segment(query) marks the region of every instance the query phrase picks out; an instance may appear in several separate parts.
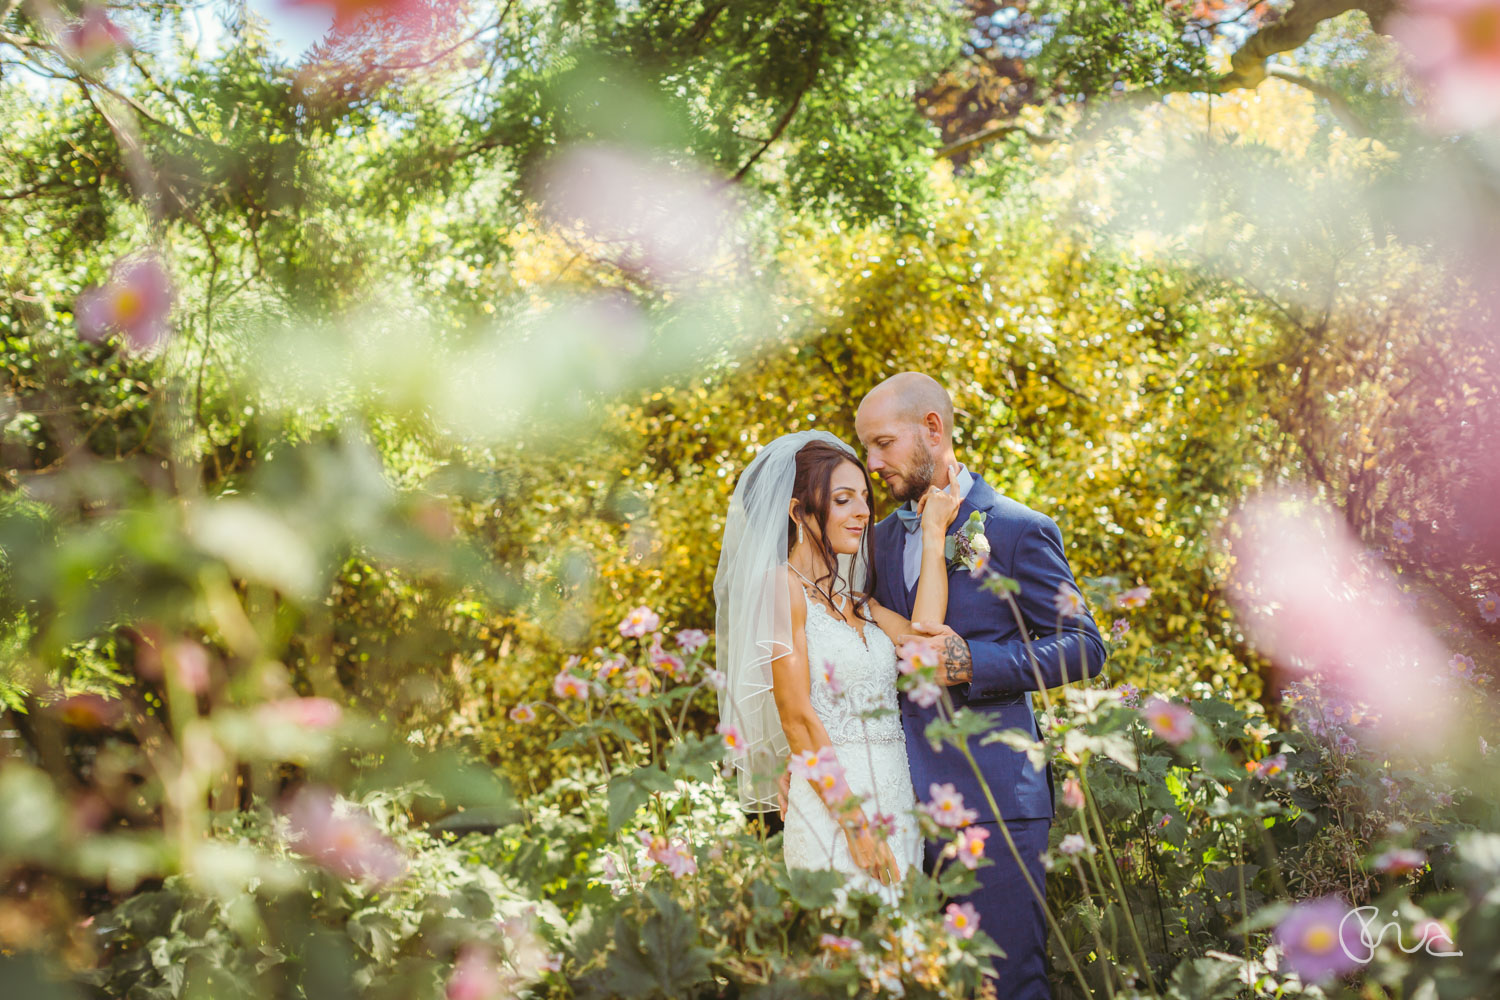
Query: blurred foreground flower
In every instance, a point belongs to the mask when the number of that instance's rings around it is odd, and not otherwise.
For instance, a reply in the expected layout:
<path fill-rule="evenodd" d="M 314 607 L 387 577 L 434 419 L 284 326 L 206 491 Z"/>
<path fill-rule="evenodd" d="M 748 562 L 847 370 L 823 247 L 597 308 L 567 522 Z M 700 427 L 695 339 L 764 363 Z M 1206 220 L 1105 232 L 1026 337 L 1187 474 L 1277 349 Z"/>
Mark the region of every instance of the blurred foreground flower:
<path fill-rule="evenodd" d="M 665 837 L 638 830 L 638 836 L 643 846 L 642 864 L 648 861 L 655 862 L 667 868 L 674 879 L 680 879 L 697 872 L 697 863 L 683 840 L 669 840 Z"/>
<path fill-rule="evenodd" d="M 1487 623 L 1492 624 L 1500 620 L 1500 596 L 1493 592 L 1487 592 L 1478 599 L 1478 608 L 1482 619 Z"/>
<path fill-rule="evenodd" d="M 295 697 L 263 703 L 256 711 L 263 724 L 291 724 L 301 728 L 316 729 L 327 729 L 338 725 L 342 718 L 342 708 L 337 702 L 321 697 Z"/>
<path fill-rule="evenodd" d="M 1158 737 L 1175 746 L 1183 743 L 1193 734 L 1194 720 L 1191 712 L 1186 706 L 1158 698 L 1152 698 L 1141 711 L 1144 719 Z"/>
<path fill-rule="evenodd" d="M 509 713 L 509 718 L 514 722 L 521 724 L 526 724 L 536 720 L 536 712 L 530 704 L 522 703 L 513 707 Z"/>
<path fill-rule="evenodd" d="M 397 846 L 380 831 L 369 816 L 348 803 L 338 801 L 332 792 L 322 788 L 305 787 L 298 790 L 283 810 L 290 835 L 290 847 L 341 878 L 370 881 L 379 884 L 391 883 L 407 871 L 407 862 Z"/>
<path fill-rule="evenodd" d="M 1065 856 L 1074 857 L 1086 853 L 1092 853 L 1088 844 L 1080 834 L 1066 834 L 1059 843 L 1058 851 Z"/>
<path fill-rule="evenodd" d="M 627 638 L 641 638 L 657 629 L 660 623 L 660 617 L 648 607 L 642 606 L 631 610 L 619 624 L 618 630 L 621 635 Z"/>
<path fill-rule="evenodd" d="M 820 936 L 819 944 L 820 948 L 829 954 L 835 956 L 843 957 L 861 949 L 862 945 L 857 939 L 845 936 L 838 936 L 825 933 Z"/>
<path fill-rule="evenodd" d="M 1053 604 L 1060 618 L 1074 618 L 1084 613 L 1084 605 L 1082 597 L 1076 589 L 1064 584 L 1053 596 Z"/>
<path fill-rule="evenodd" d="M 1080 809 L 1084 807 L 1085 801 L 1080 782 L 1076 777 L 1069 777 L 1063 783 L 1062 800 L 1064 804 L 1073 809 Z"/>
<path fill-rule="evenodd" d="M 956 843 L 958 859 L 966 867 L 972 869 L 978 867 L 978 862 L 985 857 L 985 842 L 990 835 L 989 831 L 982 826 L 975 825 L 962 830 Z"/>
<path fill-rule="evenodd" d="M 979 922 L 979 917 L 972 904 L 968 903 L 959 904 L 951 902 L 946 908 L 945 928 L 959 937 L 965 939 L 972 938 L 978 928 Z"/>
<path fill-rule="evenodd" d="M 707 633 L 698 629 L 683 629 L 676 634 L 675 640 L 679 648 L 686 653 L 692 653 L 703 647 L 706 643 L 708 638 Z"/>
<path fill-rule="evenodd" d="M 721 723 L 717 730 L 722 739 L 723 746 L 727 754 L 732 757 L 737 758 L 744 755 L 745 751 L 744 741 L 738 729 L 729 723 Z"/>
<path fill-rule="evenodd" d="M 130 48 L 130 42 L 124 31 L 113 22 L 102 7 L 90 5 L 85 8 L 80 20 L 68 26 L 62 35 L 61 46 L 68 57 L 88 68 L 97 68 L 109 60 L 116 52 Z"/>
<path fill-rule="evenodd" d="M 1427 865 L 1427 855 L 1419 850 L 1402 848 L 1385 851 L 1373 860 L 1372 865 L 1376 871 L 1386 874 L 1402 875 L 1422 870 Z"/>
<path fill-rule="evenodd" d="M 137 351 L 149 350 L 165 340 L 169 332 L 168 318 L 172 303 L 172 291 L 167 271 L 160 257 L 151 251 L 116 261 L 106 284 L 88 289 L 79 295 L 74 310 L 81 337 L 95 343 L 116 332 L 123 334 L 130 349 Z"/>
<path fill-rule="evenodd" d="M 506 982 L 487 948 L 471 944 L 463 947 L 459 954 L 452 973 L 447 983 L 445 994 L 447 1000 L 499 1000 L 510 992 L 509 984 Z"/>
<path fill-rule="evenodd" d="M 65 724 L 73 728 L 88 731 L 100 730 L 115 725 L 123 714 L 125 707 L 122 701 L 107 699 L 97 694 L 85 693 L 70 696 L 52 704 L 48 709 Z"/>
<path fill-rule="evenodd" d="M 1327 508 L 1305 498 L 1273 495 L 1251 502 L 1233 519 L 1230 536 L 1235 569 L 1229 593 L 1256 648 L 1281 666 L 1305 674 L 1321 674 L 1334 688 L 1371 704 L 1377 726 L 1385 726 L 1391 738 L 1442 738 L 1446 713 L 1452 711 L 1433 684 L 1416 682 L 1440 674 L 1449 656 L 1402 603 L 1399 591 L 1383 566 L 1372 565 L 1346 527 Z"/>
<path fill-rule="evenodd" d="M 1324 897 L 1298 904 L 1276 928 L 1274 937 L 1284 956 L 1287 967 L 1306 982 L 1321 982 L 1354 970 L 1360 964 L 1353 956 L 1359 954 L 1360 937 L 1358 921 L 1346 919 L 1351 910 L 1344 901 L 1335 897 Z"/>
<path fill-rule="evenodd" d="M 1428 88 L 1434 123 L 1444 129 L 1467 130 L 1481 128 L 1500 121 L 1500 0 L 1409 0 L 1402 11 L 1388 19 L 1386 30 L 1403 46 L 1414 71 Z"/>
<path fill-rule="evenodd" d="M 978 820 L 978 812 L 966 808 L 962 795 L 958 792 L 953 784 L 941 784 L 933 783 L 929 789 L 930 801 L 919 806 L 938 826 L 955 829 L 964 827 Z"/>
<path fill-rule="evenodd" d="M 1148 602 L 1152 592 L 1151 587 L 1141 586 L 1120 593 L 1116 598 L 1116 602 L 1119 607 L 1127 609 L 1135 609 L 1143 606 Z"/>

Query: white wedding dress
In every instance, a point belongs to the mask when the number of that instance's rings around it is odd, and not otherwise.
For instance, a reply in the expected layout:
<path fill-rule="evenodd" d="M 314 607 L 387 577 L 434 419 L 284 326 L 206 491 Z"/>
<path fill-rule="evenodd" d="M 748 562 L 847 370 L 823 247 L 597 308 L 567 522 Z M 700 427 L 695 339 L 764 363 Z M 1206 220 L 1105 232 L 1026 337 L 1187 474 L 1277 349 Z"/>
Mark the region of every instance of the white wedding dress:
<path fill-rule="evenodd" d="M 806 601 L 806 649 L 811 677 L 810 701 L 829 737 L 852 791 L 861 797 L 867 818 L 882 813 L 895 817 L 895 832 L 887 841 L 904 877 L 909 867 L 922 864 L 923 842 L 914 814 L 915 798 L 910 778 L 904 733 L 897 703 L 897 657 L 891 640 L 874 624 L 862 622 L 863 634 L 810 595 Z M 807 780 L 792 778 L 783 838 L 784 859 L 789 868 L 836 870 L 849 876 L 851 885 L 890 897 L 891 893 L 853 863 L 847 840 L 829 809 Z M 832 664 L 834 678 L 842 693 L 836 694 L 824 677 L 824 664 Z"/>

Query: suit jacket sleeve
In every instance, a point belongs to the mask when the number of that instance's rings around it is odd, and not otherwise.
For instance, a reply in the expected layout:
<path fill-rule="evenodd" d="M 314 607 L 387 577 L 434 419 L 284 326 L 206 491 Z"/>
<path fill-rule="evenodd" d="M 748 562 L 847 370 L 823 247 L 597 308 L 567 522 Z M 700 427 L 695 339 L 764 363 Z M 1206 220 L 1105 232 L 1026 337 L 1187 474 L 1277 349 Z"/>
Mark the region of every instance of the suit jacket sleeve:
<path fill-rule="evenodd" d="M 1027 634 L 1031 639 L 1030 655 L 1021 637 L 998 642 L 969 640 L 974 675 L 966 698 L 970 703 L 1011 698 L 1020 693 L 1098 676 L 1106 657 L 1105 643 L 1087 610 L 1076 617 L 1059 620 L 1053 598 L 1063 587 L 1078 588 L 1065 556 L 1060 531 L 1051 518 L 1040 516 L 1029 522 L 1017 538 L 1010 568 L 1021 589 L 1014 596 Z M 1008 601 L 999 603 L 995 612 L 1013 619 L 1015 614 Z"/>

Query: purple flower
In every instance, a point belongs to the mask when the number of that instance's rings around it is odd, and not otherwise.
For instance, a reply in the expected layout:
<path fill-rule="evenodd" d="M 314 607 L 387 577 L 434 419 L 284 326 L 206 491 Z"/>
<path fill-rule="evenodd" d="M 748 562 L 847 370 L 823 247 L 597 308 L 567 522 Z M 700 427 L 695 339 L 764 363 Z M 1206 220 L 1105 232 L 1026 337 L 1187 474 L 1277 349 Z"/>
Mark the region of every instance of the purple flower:
<path fill-rule="evenodd" d="M 1142 708 L 1142 714 L 1148 724 L 1158 737 L 1175 746 L 1183 743 L 1193 734 L 1194 721 L 1190 710 L 1185 706 L 1158 698 L 1154 698 Z"/>
<path fill-rule="evenodd" d="M 725 690 L 727 683 L 727 676 L 723 671 L 712 668 L 705 672 L 705 679 L 717 690 L 721 691 Z"/>
<path fill-rule="evenodd" d="M 555 677 L 553 685 L 553 691 L 556 696 L 563 700 L 575 699 L 581 701 L 587 701 L 590 695 L 589 686 L 585 681 L 564 670 Z"/>
<path fill-rule="evenodd" d="M 703 647 L 706 643 L 708 638 L 707 633 L 698 629 L 685 629 L 678 632 L 675 638 L 679 649 L 686 653 L 692 653 Z"/>
<path fill-rule="evenodd" d="M 1131 624 L 1126 618 L 1117 618 L 1113 620 L 1111 627 L 1111 637 L 1116 641 L 1121 640 L 1131 629 Z"/>
<path fill-rule="evenodd" d="M 1448 665 L 1451 673 L 1457 678 L 1474 683 L 1482 683 L 1481 677 L 1477 672 L 1476 664 L 1472 657 L 1461 653 L 1455 653 L 1449 661 Z"/>
<path fill-rule="evenodd" d="M 1275 929 L 1274 939 L 1285 957 L 1285 965 L 1306 982 L 1325 981 L 1354 970 L 1361 964 L 1354 956 L 1360 954 L 1360 933 L 1358 920 L 1346 920 L 1351 910 L 1344 901 L 1336 897 L 1323 897 L 1297 904 Z"/>
<path fill-rule="evenodd" d="M 341 878 L 367 880 L 380 884 L 389 883 L 405 873 L 408 864 L 400 851 L 375 825 L 368 815 L 352 806 L 337 802 L 331 790 L 305 787 L 296 792 L 283 812 L 288 825 L 292 848 Z"/>
<path fill-rule="evenodd" d="M 1478 608 L 1482 619 L 1487 623 L 1492 624 L 1500 620 L 1500 596 L 1491 590 L 1478 598 Z"/>
<path fill-rule="evenodd" d="M 966 939 L 972 938 L 978 928 L 979 922 L 979 917 L 972 904 L 968 903 L 959 904 L 951 902 L 946 908 L 945 929 L 961 938 Z"/>
<path fill-rule="evenodd" d="M 1392 531 L 1392 540 L 1399 544 L 1408 544 L 1414 541 L 1415 535 L 1412 526 L 1406 519 L 1397 518 L 1393 520 Z"/>
<path fill-rule="evenodd" d="M 869 819 L 872 832 L 876 835 L 887 838 L 893 837 L 897 829 L 897 823 L 895 818 L 892 814 L 884 812 L 878 812 Z"/>
<path fill-rule="evenodd" d="M 112 266 L 109 280 L 103 285 L 88 289 L 79 295 L 75 308 L 75 315 L 80 334 L 86 341 L 99 342 L 113 332 L 123 333 L 130 350 L 146 351 L 163 342 L 169 333 L 168 320 L 173 296 L 167 271 L 160 257 L 153 252 L 120 259 Z"/>
<path fill-rule="evenodd" d="M 1140 690 L 1135 685 L 1128 683 L 1123 683 L 1116 689 L 1121 696 L 1121 701 L 1124 706 L 1131 708 L 1138 708 L 1140 704 Z"/>
<path fill-rule="evenodd" d="M 978 820 L 978 814 L 975 810 L 966 809 L 962 795 L 958 792 L 953 784 L 941 784 L 933 783 L 929 788 L 930 801 L 919 807 L 940 826 L 955 829 L 964 827 Z"/>
<path fill-rule="evenodd" d="M 660 623 L 660 616 L 646 606 L 640 606 L 630 611 L 618 626 L 619 633 L 626 638 L 641 638 L 657 629 Z"/>
<path fill-rule="evenodd" d="M 939 700 L 942 694 L 941 687 L 930 681 L 923 680 L 911 687 L 907 694 L 912 702 L 924 708 L 930 708 Z"/>
<path fill-rule="evenodd" d="M 641 841 L 645 858 L 665 866 L 675 880 L 697 873 L 697 863 L 683 840 L 668 840 L 665 836 L 653 835 L 643 830 L 638 832 L 638 836 Z"/>

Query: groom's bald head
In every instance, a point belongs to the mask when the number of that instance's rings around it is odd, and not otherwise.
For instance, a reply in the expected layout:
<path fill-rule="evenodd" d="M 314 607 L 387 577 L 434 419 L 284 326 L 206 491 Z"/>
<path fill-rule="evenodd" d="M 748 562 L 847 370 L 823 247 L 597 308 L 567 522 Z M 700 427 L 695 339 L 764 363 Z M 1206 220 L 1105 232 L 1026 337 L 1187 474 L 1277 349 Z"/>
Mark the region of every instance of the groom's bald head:
<path fill-rule="evenodd" d="M 943 386 L 930 376 L 920 372 L 906 371 L 889 377 L 870 390 L 861 402 L 856 414 L 856 426 L 862 414 L 875 414 L 917 425 L 928 425 L 930 414 L 935 414 L 941 422 L 941 432 L 945 443 L 951 443 L 954 414 L 951 398 Z"/>
<path fill-rule="evenodd" d="M 884 480 L 898 501 L 915 500 L 932 485 L 947 485 L 946 468 L 952 457 L 953 404 L 946 390 L 934 378 L 918 372 L 904 372 L 888 378 L 867 393 L 856 412 L 855 430 L 866 451 L 869 471 Z"/>

